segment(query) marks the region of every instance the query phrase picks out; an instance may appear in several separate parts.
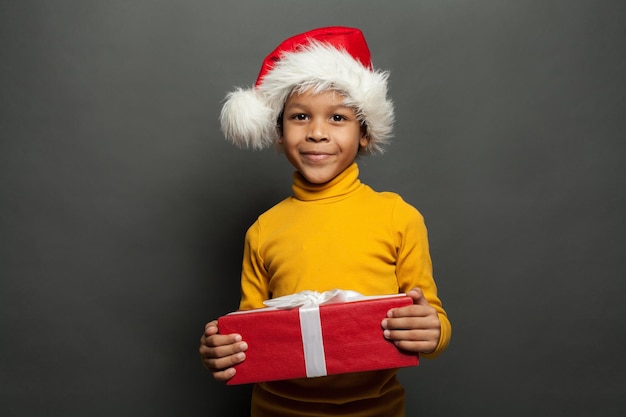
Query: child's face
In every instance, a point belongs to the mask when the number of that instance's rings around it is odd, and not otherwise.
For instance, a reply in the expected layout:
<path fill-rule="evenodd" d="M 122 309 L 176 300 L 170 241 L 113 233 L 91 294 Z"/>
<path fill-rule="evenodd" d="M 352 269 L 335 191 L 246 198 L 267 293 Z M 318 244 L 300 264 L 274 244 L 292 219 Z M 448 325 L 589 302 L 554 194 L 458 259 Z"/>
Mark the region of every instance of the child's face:
<path fill-rule="evenodd" d="M 343 97 L 335 91 L 325 91 L 314 95 L 310 89 L 300 94 L 294 93 L 286 100 L 283 116 L 282 133 L 278 142 L 282 145 L 287 158 L 294 167 L 311 183 L 320 184 L 330 181 L 349 166 L 355 159 L 360 146 L 366 147 L 369 142 L 354 109 L 343 105 Z"/>

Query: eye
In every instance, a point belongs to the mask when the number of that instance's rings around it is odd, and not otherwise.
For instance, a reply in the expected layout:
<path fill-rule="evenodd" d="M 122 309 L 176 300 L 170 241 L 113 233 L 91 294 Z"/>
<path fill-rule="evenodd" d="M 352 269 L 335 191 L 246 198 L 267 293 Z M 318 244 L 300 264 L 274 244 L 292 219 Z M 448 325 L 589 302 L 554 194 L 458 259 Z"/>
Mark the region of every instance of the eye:
<path fill-rule="evenodd" d="M 296 113 L 291 116 L 291 119 L 299 121 L 302 121 L 307 120 L 308 116 L 306 114 L 302 113 Z"/>
<path fill-rule="evenodd" d="M 336 114 L 330 117 L 333 122 L 340 122 L 348 119 L 342 115 Z"/>

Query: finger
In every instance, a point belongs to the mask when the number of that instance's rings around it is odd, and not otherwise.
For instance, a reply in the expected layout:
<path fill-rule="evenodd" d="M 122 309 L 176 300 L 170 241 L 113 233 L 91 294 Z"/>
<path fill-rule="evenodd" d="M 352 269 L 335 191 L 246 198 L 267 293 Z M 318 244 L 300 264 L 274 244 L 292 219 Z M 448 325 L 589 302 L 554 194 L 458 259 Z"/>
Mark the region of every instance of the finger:
<path fill-rule="evenodd" d="M 436 310 L 430 306 L 418 305 L 413 304 L 408 306 L 395 308 L 391 309 L 387 312 L 387 318 L 417 317 L 424 317 L 436 314 Z"/>
<path fill-rule="evenodd" d="M 430 353 L 436 349 L 440 336 L 440 331 L 436 329 L 430 329 L 426 330 L 384 330 L 384 337 L 393 342 L 398 348 L 413 352 L 422 353 Z"/>
<path fill-rule="evenodd" d="M 210 370 L 214 373 L 226 370 L 244 361 L 246 357 L 245 352 L 238 352 L 231 355 L 220 357 L 210 357 L 206 358 L 203 362 L 206 368 Z"/>
<path fill-rule="evenodd" d="M 390 318 L 384 319 L 381 323 L 382 329 L 395 330 L 426 329 L 440 328 L 440 322 L 437 316 L 428 314 L 429 315 L 419 316 L 414 315 L 395 318 Z"/>
<path fill-rule="evenodd" d="M 240 341 L 236 343 L 220 344 L 214 346 L 210 344 L 200 344 L 199 352 L 202 358 L 211 359 L 216 359 L 229 356 L 236 354 L 240 352 L 245 352 L 248 348 L 247 342 Z"/>
<path fill-rule="evenodd" d="M 216 334 L 208 336 L 206 334 L 201 337 L 201 344 L 211 347 L 216 347 L 235 344 L 235 343 L 243 341 L 241 335 L 237 334 L 232 334 L 224 335 Z"/>
<path fill-rule="evenodd" d="M 426 354 L 431 353 L 436 349 L 437 343 L 430 341 L 407 341 L 403 340 L 394 342 L 398 348 L 409 352 Z"/>
<path fill-rule="evenodd" d="M 212 373 L 215 380 L 220 381 L 226 381 L 230 379 L 234 376 L 236 372 L 235 368 L 229 368 L 222 371 L 217 371 Z"/>
<path fill-rule="evenodd" d="M 217 320 L 213 320 L 205 325 L 204 328 L 204 333 L 202 333 L 202 338 L 209 337 L 219 333 L 219 331 L 217 327 Z"/>
<path fill-rule="evenodd" d="M 217 334 L 218 332 L 218 324 L 217 320 L 213 320 L 205 325 L 204 334 L 208 336 L 210 335 Z"/>
<path fill-rule="evenodd" d="M 222 371 L 245 360 L 246 356 L 244 352 L 247 350 L 248 346 L 244 341 L 240 343 L 213 348 L 206 345 L 200 345 L 199 352 L 202 361 L 205 367 L 213 372 L 218 371 Z"/>
<path fill-rule="evenodd" d="M 199 353 L 203 361 L 210 361 L 229 356 L 246 351 L 248 347 L 247 343 L 241 340 L 241 336 L 237 334 L 223 335 L 216 334 L 218 335 L 206 336 L 202 336 L 199 348 Z M 211 363 L 211 367 L 215 367 L 211 361 L 206 363 Z M 226 366 L 221 366 L 221 368 L 225 368 Z"/>
<path fill-rule="evenodd" d="M 220 358 L 232 356 L 246 351 L 248 348 L 248 344 L 245 342 L 240 342 L 238 343 L 224 345 L 213 348 L 208 349 L 212 349 L 213 357 L 216 358 Z"/>
<path fill-rule="evenodd" d="M 419 305 L 428 306 L 429 304 L 427 300 L 424 296 L 422 290 L 418 287 L 411 289 L 407 294 L 413 301 L 414 304 Z"/>
<path fill-rule="evenodd" d="M 397 317 L 412 316 L 417 315 L 424 316 L 436 312 L 430 305 L 427 300 L 423 295 L 421 289 L 416 287 L 406 293 L 413 301 L 413 305 L 391 309 L 387 313 L 387 317 Z M 427 310 L 423 310 L 424 307 L 427 307 Z"/>
<path fill-rule="evenodd" d="M 440 333 L 439 329 L 430 328 L 428 329 L 396 330 L 390 330 L 386 329 L 383 333 L 384 337 L 390 340 L 395 341 L 429 341 L 438 340 Z"/>

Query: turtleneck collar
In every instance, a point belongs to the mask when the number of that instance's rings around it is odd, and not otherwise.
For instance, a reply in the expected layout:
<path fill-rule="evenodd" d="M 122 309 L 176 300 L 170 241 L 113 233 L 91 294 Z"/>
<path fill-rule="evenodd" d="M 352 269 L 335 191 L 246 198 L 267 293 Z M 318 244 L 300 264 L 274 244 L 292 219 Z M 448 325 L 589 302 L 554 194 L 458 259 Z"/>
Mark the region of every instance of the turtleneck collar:
<path fill-rule="evenodd" d="M 315 201 L 328 199 L 336 197 L 343 197 L 357 190 L 362 185 L 358 177 L 359 173 L 358 165 L 354 162 L 330 181 L 322 184 L 315 184 L 308 182 L 298 171 L 293 174 L 293 182 L 292 189 L 294 193 L 294 197 L 299 200 L 306 201 Z"/>

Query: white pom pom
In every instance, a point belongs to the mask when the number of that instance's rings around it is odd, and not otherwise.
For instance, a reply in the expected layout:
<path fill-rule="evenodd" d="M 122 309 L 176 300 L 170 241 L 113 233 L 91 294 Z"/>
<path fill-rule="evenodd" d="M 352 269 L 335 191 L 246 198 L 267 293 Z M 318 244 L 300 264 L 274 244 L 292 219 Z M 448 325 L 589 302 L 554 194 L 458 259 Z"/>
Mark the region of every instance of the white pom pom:
<path fill-rule="evenodd" d="M 226 100 L 221 112 L 220 119 L 221 127 L 225 136 L 238 147 L 252 149 L 262 149 L 271 145 L 277 138 L 277 132 L 274 111 L 266 105 L 262 99 L 258 96 L 254 89 L 242 89 L 240 88 L 226 95 Z"/>

